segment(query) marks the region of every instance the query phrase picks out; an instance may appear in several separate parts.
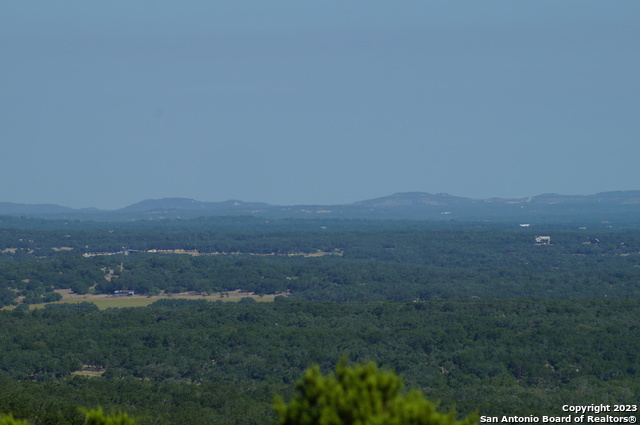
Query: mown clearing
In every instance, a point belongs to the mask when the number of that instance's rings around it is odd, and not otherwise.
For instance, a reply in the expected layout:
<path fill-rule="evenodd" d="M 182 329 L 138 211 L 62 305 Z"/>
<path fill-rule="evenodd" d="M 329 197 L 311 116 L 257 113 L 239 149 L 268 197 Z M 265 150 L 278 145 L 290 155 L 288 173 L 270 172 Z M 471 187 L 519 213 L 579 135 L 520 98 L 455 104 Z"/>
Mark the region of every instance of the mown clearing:
<path fill-rule="evenodd" d="M 80 295 L 72 293 L 68 288 L 54 291 L 59 293 L 63 296 L 62 300 L 49 304 L 89 302 L 95 304 L 99 309 L 133 307 L 142 307 L 147 306 L 160 299 L 184 299 L 216 301 L 237 302 L 244 298 L 252 298 L 259 302 L 272 302 L 276 296 L 289 294 L 277 294 L 257 295 L 253 293 L 238 290 L 208 294 L 202 294 L 195 292 L 187 292 L 172 294 L 162 294 L 155 296 L 138 295 L 130 296 L 117 296 L 102 294 L 95 295 L 89 294 Z M 31 304 L 29 309 L 43 308 L 46 304 Z"/>

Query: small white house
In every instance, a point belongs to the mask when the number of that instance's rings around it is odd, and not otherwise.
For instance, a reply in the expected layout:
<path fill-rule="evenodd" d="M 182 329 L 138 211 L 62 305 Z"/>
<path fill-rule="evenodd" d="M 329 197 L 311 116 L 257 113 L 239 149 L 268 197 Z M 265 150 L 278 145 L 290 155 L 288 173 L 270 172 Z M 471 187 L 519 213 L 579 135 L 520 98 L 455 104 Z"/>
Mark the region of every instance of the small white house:
<path fill-rule="evenodd" d="M 536 236 L 535 240 L 537 244 L 550 244 L 551 239 L 550 236 Z"/>

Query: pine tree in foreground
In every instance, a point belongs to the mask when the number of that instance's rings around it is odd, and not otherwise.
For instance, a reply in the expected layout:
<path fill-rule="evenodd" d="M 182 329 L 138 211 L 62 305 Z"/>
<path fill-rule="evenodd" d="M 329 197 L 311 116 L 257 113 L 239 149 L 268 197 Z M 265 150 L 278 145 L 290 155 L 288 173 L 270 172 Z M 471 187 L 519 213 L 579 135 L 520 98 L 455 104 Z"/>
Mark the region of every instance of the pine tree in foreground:
<path fill-rule="evenodd" d="M 402 381 L 395 373 L 380 371 L 374 362 L 348 367 L 344 358 L 337 364 L 335 375 L 323 376 L 317 366 L 308 369 L 303 378 L 297 385 L 298 394 L 287 404 L 280 398 L 276 400 L 275 409 L 278 414 L 280 425 L 472 425 L 478 422 L 477 415 L 472 415 L 460 421 L 455 420 L 455 412 L 444 414 L 437 412 L 434 405 L 426 399 L 420 391 L 414 390 L 402 395 Z"/>
<path fill-rule="evenodd" d="M 13 418 L 12 414 L 7 414 L 9 415 L 0 415 L 0 425 L 29 425 L 29 423 L 25 420 L 18 420 Z"/>
<path fill-rule="evenodd" d="M 104 413 L 101 407 L 98 407 L 97 409 L 85 411 L 85 421 L 86 425 L 136 425 L 137 421 L 129 417 L 126 413 L 108 414 Z"/>

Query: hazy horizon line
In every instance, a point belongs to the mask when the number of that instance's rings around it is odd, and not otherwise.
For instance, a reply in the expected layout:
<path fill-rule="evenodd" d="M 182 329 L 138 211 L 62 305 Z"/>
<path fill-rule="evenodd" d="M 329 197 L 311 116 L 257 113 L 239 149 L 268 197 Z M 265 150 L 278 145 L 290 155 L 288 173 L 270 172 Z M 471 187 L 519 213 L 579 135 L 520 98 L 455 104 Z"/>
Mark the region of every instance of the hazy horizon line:
<path fill-rule="evenodd" d="M 356 204 L 362 202 L 405 194 L 421 194 L 435 196 L 447 196 L 475 200 L 504 199 L 524 199 L 550 195 L 565 196 L 593 196 L 606 193 L 629 192 L 639 191 L 640 189 L 628 189 L 624 190 L 617 190 L 601 191 L 584 194 L 571 194 L 556 192 L 545 192 L 534 195 L 512 196 L 501 196 L 475 197 L 459 195 L 446 192 L 404 191 L 391 193 L 391 194 L 360 199 L 344 203 L 273 203 L 265 201 L 249 200 L 249 201 L 236 198 L 231 198 L 217 201 L 205 200 L 183 196 L 168 196 L 147 198 L 127 204 L 121 207 L 109 208 L 91 206 L 77 207 L 66 205 L 62 203 L 52 202 L 24 202 L 0 201 L 0 204 L 6 204 L 30 206 L 54 206 L 79 210 L 84 210 L 93 209 L 103 211 L 115 211 L 129 207 L 143 202 L 169 200 L 180 200 L 193 201 L 199 203 L 219 203 L 236 202 L 266 204 L 272 206 L 328 205 L 327 206 Z"/>

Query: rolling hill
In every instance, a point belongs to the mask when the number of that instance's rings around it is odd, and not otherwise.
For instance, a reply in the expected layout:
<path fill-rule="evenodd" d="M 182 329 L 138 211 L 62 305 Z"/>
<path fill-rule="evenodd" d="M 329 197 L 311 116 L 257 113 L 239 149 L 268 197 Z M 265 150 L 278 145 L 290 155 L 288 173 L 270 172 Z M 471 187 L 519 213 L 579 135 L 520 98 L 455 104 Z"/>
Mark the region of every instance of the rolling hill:
<path fill-rule="evenodd" d="M 52 204 L 21 204 L 0 202 L 0 215 L 41 218 L 108 221 L 174 219 L 186 219 L 207 216 L 254 216 L 272 218 L 331 218 L 376 219 L 445 220 L 508 220 L 519 221 L 536 220 L 540 221 L 559 220 L 565 221 L 582 220 L 586 218 L 605 220 L 634 220 L 640 217 L 640 191 L 614 191 L 587 195 L 544 194 L 532 197 L 475 199 L 440 193 L 411 192 L 399 193 L 383 197 L 339 205 L 301 205 L 283 206 L 236 200 L 217 202 L 206 202 L 185 198 L 170 198 L 145 200 L 117 210 L 100 210 L 93 208 L 76 209 Z"/>

